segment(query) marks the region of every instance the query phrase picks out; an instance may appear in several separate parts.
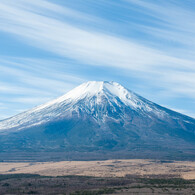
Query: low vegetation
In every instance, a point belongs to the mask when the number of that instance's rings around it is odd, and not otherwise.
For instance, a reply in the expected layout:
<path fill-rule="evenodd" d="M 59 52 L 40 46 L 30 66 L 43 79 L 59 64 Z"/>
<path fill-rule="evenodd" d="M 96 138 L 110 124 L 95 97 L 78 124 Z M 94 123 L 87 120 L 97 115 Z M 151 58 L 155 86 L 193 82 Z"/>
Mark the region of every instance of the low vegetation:
<path fill-rule="evenodd" d="M 82 176 L 63 176 L 53 177 L 41 176 L 37 174 L 11 174 L 7 175 L 0 175 L 0 191 L 2 195 L 5 194 L 59 194 L 82 195 L 89 195 L 112 194 L 120 194 L 124 193 L 133 194 L 139 193 L 146 192 L 150 194 L 161 193 L 166 194 L 170 194 L 195 195 L 195 180 L 186 180 L 179 178 L 170 178 L 167 176 L 162 176 L 158 178 L 141 178 L 133 175 L 129 175 L 125 177 L 117 178 L 111 178 L 105 177 L 105 178 Z"/>

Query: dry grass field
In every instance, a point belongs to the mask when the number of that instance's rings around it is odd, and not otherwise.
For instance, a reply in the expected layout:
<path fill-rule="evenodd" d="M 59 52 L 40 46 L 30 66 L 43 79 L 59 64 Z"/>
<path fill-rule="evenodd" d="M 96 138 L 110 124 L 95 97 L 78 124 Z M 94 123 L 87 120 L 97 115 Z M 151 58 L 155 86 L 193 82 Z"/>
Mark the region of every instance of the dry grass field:
<path fill-rule="evenodd" d="M 195 195 L 195 162 L 189 161 L 161 161 L 133 159 L 129 160 L 117 160 L 95 161 L 72 161 L 50 162 L 0 162 L 0 194 L 15 194 L 59 194 L 82 195 L 90 195 L 109 194 L 124 195 L 128 194 L 133 195 L 137 194 L 141 195 L 160 194 L 167 195 L 171 194 L 184 195 Z"/>
<path fill-rule="evenodd" d="M 127 175 L 150 176 L 155 175 L 170 175 L 173 177 L 179 177 L 185 179 L 195 179 L 195 162 L 191 161 L 157 161 L 149 160 L 131 159 L 129 160 L 116 160 L 94 161 L 72 161 L 50 162 L 26 162 L 22 163 L 4 162 L 0 162 L 0 174 L 12 174 L 19 173 L 38 174 L 44 176 L 62 176 L 73 175 L 82 176 L 105 177 L 124 177 Z"/>

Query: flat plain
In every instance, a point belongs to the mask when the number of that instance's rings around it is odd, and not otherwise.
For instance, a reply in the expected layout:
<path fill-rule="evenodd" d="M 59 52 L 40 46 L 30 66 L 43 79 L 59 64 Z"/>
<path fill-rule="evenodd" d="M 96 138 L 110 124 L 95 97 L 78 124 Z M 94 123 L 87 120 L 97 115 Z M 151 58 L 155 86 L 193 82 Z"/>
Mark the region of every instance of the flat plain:
<path fill-rule="evenodd" d="M 195 161 L 175 161 L 157 160 L 135 159 L 130 159 L 126 160 L 122 159 L 123 160 L 116 160 L 94 161 L 71 161 L 49 162 L 0 162 L 0 174 L 18 174 L 22 173 L 29 174 L 38 174 L 44 176 L 62 176 L 73 175 L 82 176 L 105 177 L 124 177 L 127 175 L 148 176 L 157 175 L 169 175 L 173 177 L 179 177 L 185 179 L 195 179 Z"/>
<path fill-rule="evenodd" d="M 0 190 L 1 194 L 60 194 L 83 195 L 114 194 L 124 195 L 127 194 L 144 194 L 142 195 L 151 194 L 164 194 L 195 195 L 195 162 L 191 161 L 177 161 L 133 159 L 127 160 L 119 160 L 91 161 L 70 161 L 48 162 L 0 162 Z"/>

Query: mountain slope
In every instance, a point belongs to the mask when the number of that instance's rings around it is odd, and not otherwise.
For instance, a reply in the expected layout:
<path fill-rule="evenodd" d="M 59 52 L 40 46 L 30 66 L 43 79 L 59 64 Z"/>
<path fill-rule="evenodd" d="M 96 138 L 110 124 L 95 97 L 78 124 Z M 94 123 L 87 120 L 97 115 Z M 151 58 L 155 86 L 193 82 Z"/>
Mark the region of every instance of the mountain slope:
<path fill-rule="evenodd" d="M 95 155 L 95 158 L 116 158 L 120 156 L 125 158 L 134 156 L 143 158 L 146 154 L 150 157 L 160 156 L 168 158 L 172 156 L 184 157 L 189 156 L 190 158 L 194 156 L 195 136 L 195 119 L 189 117 L 170 110 L 153 103 L 138 95 L 132 92 L 115 82 L 99 82 L 91 81 L 83 84 L 79 86 L 57 99 L 15 116 L 0 122 L 0 145 L 3 151 L 7 153 L 15 151 L 16 152 L 64 152 L 63 156 L 69 153 L 70 158 L 75 158 L 75 151 L 79 160 L 84 153 L 88 152 L 88 157 L 90 160 L 90 155 Z"/>

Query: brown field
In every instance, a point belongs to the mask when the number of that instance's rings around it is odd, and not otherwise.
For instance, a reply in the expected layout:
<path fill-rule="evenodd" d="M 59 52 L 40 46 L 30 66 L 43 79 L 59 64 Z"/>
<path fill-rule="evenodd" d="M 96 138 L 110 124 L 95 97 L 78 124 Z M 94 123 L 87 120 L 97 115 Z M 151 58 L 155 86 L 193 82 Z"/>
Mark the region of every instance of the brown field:
<path fill-rule="evenodd" d="M 195 162 L 189 161 L 158 161 L 148 160 L 132 159 L 130 160 L 116 160 L 94 161 L 72 161 L 50 162 L 23 162 L 25 163 L 1 162 L 0 165 L 0 174 L 10 174 L 21 173 L 38 174 L 44 176 L 60 176 L 73 175 L 83 176 L 106 177 L 123 177 L 127 175 L 149 176 L 152 175 L 169 175 L 173 177 L 180 177 L 184 179 L 195 179 Z"/>
<path fill-rule="evenodd" d="M 59 194 L 82 195 L 114 194 L 122 195 L 129 194 L 137 194 L 142 195 L 159 194 L 170 195 L 168 194 L 187 195 L 195 195 L 195 162 L 189 161 L 161 161 L 133 159 L 129 160 L 117 160 L 95 161 L 72 161 L 50 162 L 0 162 L 0 194 Z"/>

